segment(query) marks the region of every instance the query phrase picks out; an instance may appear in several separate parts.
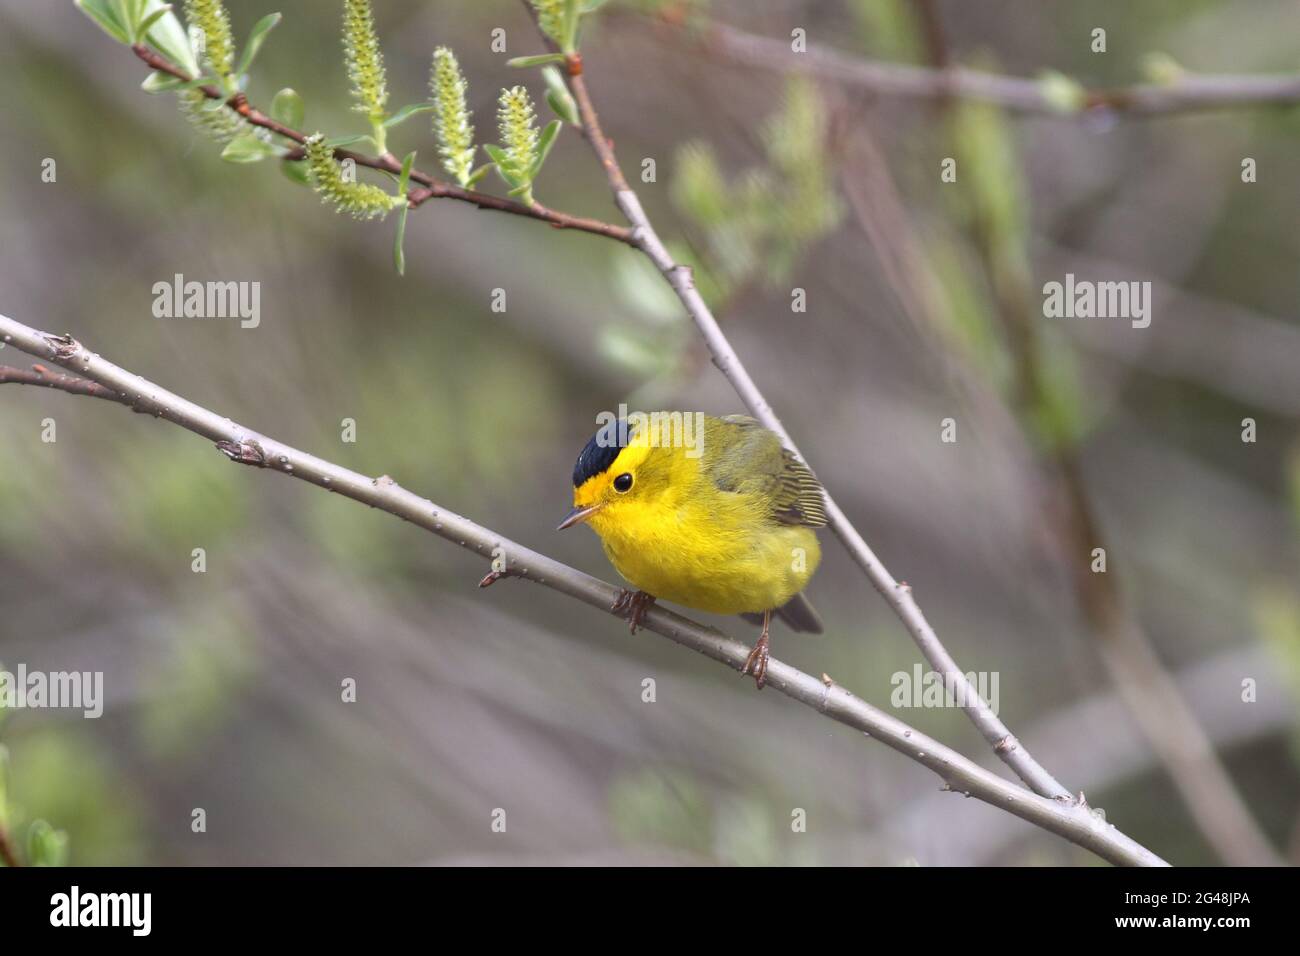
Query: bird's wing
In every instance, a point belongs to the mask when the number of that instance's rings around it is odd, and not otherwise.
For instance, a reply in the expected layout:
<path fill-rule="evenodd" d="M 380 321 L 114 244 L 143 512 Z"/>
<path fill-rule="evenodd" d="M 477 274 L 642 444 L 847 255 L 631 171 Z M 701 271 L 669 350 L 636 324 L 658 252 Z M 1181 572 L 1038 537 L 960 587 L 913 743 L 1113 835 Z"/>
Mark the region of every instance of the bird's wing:
<path fill-rule="evenodd" d="M 761 496 L 768 501 L 773 519 L 784 524 L 823 527 L 827 521 L 822 487 L 810 469 L 783 446 L 777 436 L 754 419 L 746 416 L 728 416 L 718 420 L 710 435 L 706 430 L 706 442 L 713 442 L 712 447 L 706 448 L 707 470 L 712 481 L 721 490 Z"/>

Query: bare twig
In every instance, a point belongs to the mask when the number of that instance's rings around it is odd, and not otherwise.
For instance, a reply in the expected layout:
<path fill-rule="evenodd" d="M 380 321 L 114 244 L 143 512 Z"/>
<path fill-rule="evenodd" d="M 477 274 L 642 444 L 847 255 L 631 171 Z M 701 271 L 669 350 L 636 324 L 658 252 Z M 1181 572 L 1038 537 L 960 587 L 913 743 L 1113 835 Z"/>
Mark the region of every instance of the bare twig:
<path fill-rule="evenodd" d="M 44 386 L 74 394 L 101 398 L 129 405 L 129 401 L 122 395 L 90 381 L 63 373 L 53 373 L 43 365 L 35 364 L 30 371 L 7 366 L 0 366 L 0 384 L 22 384 Z"/>
<path fill-rule="evenodd" d="M 386 476 L 372 479 L 279 442 L 187 400 L 100 357 L 69 336 L 45 333 L 0 315 L 0 341 L 71 370 L 128 399 L 131 407 L 168 421 L 212 441 L 230 460 L 276 471 L 390 513 L 488 559 L 504 554 L 511 577 L 530 580 L 609 613 L 620 589 L 527 548 L 407 490 Z M 769 686 L 839 722 L 867 734 L 938 774 L 953 791 L 968 794 L 1092 851 L 1116 865 L 1162 866 L 1165 862 L 1073 799 L 1055 800 L 1030 793 L 839 687 L 772 659 L 768 671 Z M 718 631 L 656 606 L 647 611 L 643 626 L 741 672 L 750 648 Z"/>
<path fill-rule="evenodd" d="M 1214 75 L 1185 73 L 1169 84 L 1145 84 L 1113 89 L 1082 90 L 1082 110 L 1063 109 L 1040 81 L 957 67 L 939 69 L 871 61 L 824 46 L 809 43 L 805 52 L 793 53 L 788 41 L 760 36 L 729 26 L 714 23 L 700 41 L 709 56 L 739 64 L 784 73 L 804 73 L 880 95 L 940 100 L 952 96 L 991 103 L 1016 112 L 1068 117 L 1081 115 L 1091 110 L 1111 110 L 1129 115 L 1148 116 L 1249 106 L 1288 105 L 1300 102 L 1300 76 L 1292 74 L 1262 75 Z"/>
<path fill-rule="evenodd" d="M 1100 655 L 1120 697 L 1169 774 L 1199 830 L 1227 864 L 1237 866 L 1282 865 L 1283 861 L 1261 830 L 1216 753 L 1212 742 L 1163 664 L 1149 638 L 1128 609 L 1115 579 L 1113 566 L 1107 573 L 1092 573 L 1089 556 L 1106 547 L 1089 498 L 1078 458 L 1067 452 L 1046 463 L 1055 472 L 1064 506 L 1058 517 L 1068 547 L 1076 593 L 1085 616 L 1099 640 Z"/>
<path fill-rule="evenodd" d="M 0 860 L 6 867 L 13 868 L 17 868 L 23 866 L 12 844 L 8 829 L 4 826 L 0 824 Z"/>
<path fill-rule="evenodd" d="M 612 145 L 605 136 L 589 92 L 579 57 L 569 56 L 569 80 L 589 142 L 606 172 L 616 203 L 633 227 L 633 244 L 650 259 L 667 280 L 702 335 L 714 363 L 731 384 L 747 408 L 795 454 L 804 457 L 749 374 L 695 285 L 690 268 L 674 262 L 619 168 Z M 933 670 L 952 681 L 964 710 L 994 751 L 1035 793 L 1059 800 L 1073 800 L 1072 794 L 1033 758 L 982 698 L 927 622 L 908 585 L 894 579 L 827 491 L 826 506 L 829 525 L 861 569 L 904 624 Z"/>
<path fill-rule="evenodd" d="M 587 232 L 631 244 L 631 231 L 625 227 L 550 209 L 538 203 L 527 204 L 467 189 L 435 178 L 414 168 L 409 177 L 423 188 L 412 189 L 408 195 L 408 203 L 413 209 L 434 198 L 448 198 L 472 204 L 481 209 L 498 211 L 543 221 L 557 228 Z M 227 106 L 250 124 L 266 129 L 301 146 L 308 138 L 306 134 L 278 122 L 251 105 L 242 92 L 227 99 Z M 399 176 L 402 164 L 392 155 L 370 156 L 343 149 L 335 149 L 335 155 L 340 159 L 350 159 L 358 165 Z M 155 51 L 143 45 L 136 45 L 131 48 L 141 60 L 153 69 L 187 82 L 191 79 L 185 72 Z M 209 99 L 224 99 L 224 94 L 214 86 L 202 85 L 197 88 Z M 302 159 L 302 150 L 298 149 L 290 152 L 284 159 Z"/>
<path fill-rule="evenodd" d="M 1052 496 L 1044 508 L 1046 520 L 1057 530 L 1079 607 L 1098 643 L 1098 652 L 1119 695 L 1160 760 L 1201 833 L 1225 862 L 1231 865 L 1279 865 L 1282 861 L 1262 832 L 1220 761 L 1204 729 L 1162 664 L 1154 646 L 1130 610 L 1118 584 L 1113 561 L 1089 496 L 1077 451 L 1071 446 L 1028 442 L 1039 449 L 1038 464 L 1051 484 Z M 989 229 L 976 226 L 977 242 L 997 304 L 996 312 L 1005 330 L 1013 367 L 1013 395 L 1009 403 L 1019 412 L 1026 434 L 1037 411 L 1050 406 L 1046 359 L 1039 327 L 1031 311 L 1032 291 L 1024 275 L 988 237 Z M 1103 573 L 1095 572 L 1090 564 L 1099 552 L 1113 565 Z"/>

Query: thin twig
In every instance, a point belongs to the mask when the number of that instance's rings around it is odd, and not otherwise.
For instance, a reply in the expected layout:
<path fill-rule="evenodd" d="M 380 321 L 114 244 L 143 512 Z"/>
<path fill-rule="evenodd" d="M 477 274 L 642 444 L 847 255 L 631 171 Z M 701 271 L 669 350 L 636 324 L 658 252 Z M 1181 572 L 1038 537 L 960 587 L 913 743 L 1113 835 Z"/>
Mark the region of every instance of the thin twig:
<path fill-rule="evenodd" d="M 129 405 L 129 401 L 122 395 L 93 382 L 63 373 L 52 372 L 44 366 L 38 364 L 27 370 L 6 366 L 0 366 L 0 384 L 23 384 L 49 387 L 73 394 L 101 398 Z"/>
<path fill-rule="evenodd" d="M 580 57 L 569 56 L 569 80 L 589 142 L 606 172 L 618 206 L 633 227 L 633 244 L 653 262 L 671 286 L 702 335 L 716 367 L 723 373 L 752 415 L 779 436 L 788 449 L 806 461 L 721 330 L 714 315 L 695 286 L 691 269 L 674 261 L 649 220 L 636 195 L 621 172 L 613 148 L 602 129 L 586 83 Z M 964 711 L 997 754 L 1035 793 L 1058 800 L 1073 800 L 1072 794 L 1033 758 L 982 698 L 939 639 L 914 598 L 911 587 L 894 579 L 827 491 L 825 498 L 829 526 L 908 630 L 932 669 L 953 683 Z"/>
<path fill-rule="evenodd" d="M 540 584 L 609 613 L 620 589 L 527 548 L 407 490 L 386 476 L 372 479 L 279 442 L 198 405 L 104 359 L 69 336 L 43 332 L 0 315 L 0 341 L 71 370 L 129 399 L 133 408 L 168 421 L 216 443 L 216 448 L 233 461 L 276 471 L 390 513 L 490 560 L 504 555 L 511 576 Z M 1055 800 L 1035 795 L 979 766 L 962 755 L 833 684 L 772 659 L 768 669 L 768 686 L 846 725 L 862 732 L 937 773 L 953 791 L 968 794 L 1058 835 L 1118 865 L 1160 866 L 1165 862 L 1073 799 Z M 646 614 L 643 627 L 742 672 L 750 648 L 720 632 L 655 605 Z"/>
<path fill-rule="evenodd" d="M 1063 108 L 1040 81 L 957 67 L 942 69 L 872 61 L 817 44 L 809 44 L 804 52 L 794 53 L 788 40 L 765 37 L 715 22 L 700 40 L 702 49 L 712 58 L 777 72 L 809 74 L 875 94 L 940 100 L 952 96 L 991 103 L 1016 112 L 1066 117 L 1083 115 L 1092 110 L 1110 110 L 1139 117 L 1249 106 L 1290 105 L 1300 102 L 1300 76 L 1293 74 L 1230 75 L 1184 74 L 1168 84 L 1143 84 L 1122 88 L 1081 90 L 1081 110 Z"/>
<path fill-rule="evenodd" d="M 1097 548 L 1110 555 L 1092 506 L 1077 456 L 1067 452 L 1049 458 L 1044 465 L 1055 473 L 1064 507 L 1057 517 L 1068 548 L 1076 594 L 1087 621 L 1099 640 L 1099 652 L 1116 690 L 1169 775 L 1197 827 L 1225 863 L 1234 866 L 1279 866 L 1284 862 L 1260 828 L 1217 755 L 1213 743 L 1162 662 L 1148 635 L 1133 617 L 1115 580 L 1113 566 L 1105 573 L 1094 573 L 1089 564 Z"/>
<path fill-rule="evenodd" d="M 929 293 L 940 283 L 919 254 L 903 201 L 870 134 L 862 129 L 852 142 L 851 160 L 843 178 L 846 195 L 887 277 L 899 287 L 908 312 L 938 349 L 953 357 L 961 384 L 983 413 L 1018 442 L 1017 465 L 1035 473 L 1044 466 L 1059 486 L 1060 508 L 1047 509 L 1047 520 L 1056 526 L 1061 539 L 1069 542 L 1064 551 L 1088 625 L 1102 639 L 1101 655 L 1118 695 L 1174 782 L 1198 828 L 1225 861 L 1237 865 L 1277 862 L 1275 857 L 1215 757 L 1212 744 L 1145 637 L 1122 611 L 1122 601 L 1109 574 L 1093 574 L 1088 563 L 1094 547 L 1103 547 L 1076 459 L 1067 455 L 1060 463 L 1038 461 L 1031 449 L 1036 447 L 1001 397 L 976 375 L 938 318 Z M 1021 414 L 1041 398 L 1042 381 L 1037 330 L 1025 306 L 1028 289 L 1007 289 L 1008 270 L 989 260 L 987 268 L 997 292 L 1016 367 L 1016 408 Z M 988 257 L 987 242 L 980 247 Z"/>
<path fill-rule="evenodd" d="M 631 230 L 614 224 L 553 210 L 539 203 L 527 204 L 467 189 L 435 178 L 417 169 L 412 169 L 409 179 L 422 185 L 408 193 L 408 203 L 413 209 L 434 198 L 448 198 L 472 204 L 481 209 L 498 211 L 543 221 L 557 228 L 588 232 L 631 245 Z M 301 146 L 309 138 L 304 133 L 280 123 L 251 105 L 242 92 L 226 100 L 226 105 L 251 125 L 266 129 Z M 370 156 L 341 148 L 334 151 L 338 159 L 351 159 L 355 164 L 399 176 L 402 164 L 392 155 Z M 153 69 L 187 82 L 191 79 L 184 71 L 150 48 L 137 44 L 131 48 L 141 60 Z M 225 99 L 224 94 L 213 85 L 196 86 L 208 99 Z M 302 159 L 302 149 L 295 149 L 285 156 L 285 160 Z"/>
<path fill-rule="evenodd" d="M 12 844 L 8 829 L 4 826 L 0 824 L 0 860 L 6 867 L 13 868 L 17 868 L 23 866 Z"/>
<path fill-rule="evenodd" d="M 1099 552 L 1114 563 L 1088 492 L 1077 450 L 1070 445 L 1052 446 L 1028 440 L 1027 446 L 1039 448 L 1037 464 L 1050 483 L 1053 495 L 1044 508 L 1046 520 L 1057 529 L 1078 605 L 1098 643 L 1098 652 L 1117 691 L 1169 775 L 1197 827 L 1224 861 L 1231 865 L 1279 865 L 1283 862 L 1252 816 L 1196 716 L 1165 669 L 1152 642 L 1127 605 L 1113 566 L 1102 572 L 1093 571 L 1092 561 Z M 1051 401 L 1043 339 L 1031 308 L 1033 292 L 1022 271 L 1008 264 L 999 244 L 990 241 L 987 223 L 977 222 L 974 232 L 1011 353 L 1013 372 L 1011 405 L 1019 414 L 1027 438 L 1032 438 L 1030 422 Z"/>

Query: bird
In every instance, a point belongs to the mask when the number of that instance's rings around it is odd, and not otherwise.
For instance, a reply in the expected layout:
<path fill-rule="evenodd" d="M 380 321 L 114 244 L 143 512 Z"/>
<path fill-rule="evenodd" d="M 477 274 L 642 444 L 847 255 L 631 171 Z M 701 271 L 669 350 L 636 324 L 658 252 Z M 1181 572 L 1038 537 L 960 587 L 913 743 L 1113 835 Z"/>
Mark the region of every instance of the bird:
<path fill-rule="evenodd" d="M 826 525 L 825 492 L 810 468 L 788 449 L 776 434 L 748 415 L 715 417 L 696 412 L 633 413 L 605 423 L 580 451 L 572 473 L 573 505 L 557 531 L 585 522 L 599 537 L 608 560 L 633 589 L 622 589 L 610 610 L 627 617 L 633 634 L 650 606 L 659 599 L 709 613 L 740 614 L 763 629 L 741 673 L 753 676 L 759 690 L 766 684 L 772 618 L 774 613 L 796 632 L 823 633 L 822 622 L 803 592 L 821 561 L 816 529 Z"/>

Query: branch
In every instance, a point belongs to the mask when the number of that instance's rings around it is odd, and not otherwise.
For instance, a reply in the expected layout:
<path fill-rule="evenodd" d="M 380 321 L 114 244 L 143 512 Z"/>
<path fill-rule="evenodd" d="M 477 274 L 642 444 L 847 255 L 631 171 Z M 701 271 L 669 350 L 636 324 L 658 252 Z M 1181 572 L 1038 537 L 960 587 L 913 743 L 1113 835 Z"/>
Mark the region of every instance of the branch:
<path fill-rule="evenodd" d="M 23 384 L 45 386 L 73 394 L 95 397 L 130 405 L 130 401 L 121 394 L 84 379 L 62 373 L 54 373 L 42 365 L 34 364 L 31 371 L 7 366 L 0 366 L 0 384 Z"/>
<path fill-rule="evenodd" d="M 1015 272 L 995 261 L 981 229 L 975 230 L 991 285 L 998 291 L 1000 311 L 1014 355 L 1021 419 L 1016 420 L 994 390 L 983 384 L 947 334 L 927 293 L 941 284 L 923 260 L 897 188 L 871 135 L 860 132 L 851 143 L 854 162 L 842 176 L 847 197 L 887 276 L 897 286 L 908 313 L 937 345 L 956 357 L 955 372 L 983 413 L 1014 428 L 1026 455 L 1025 469 L 1044 468 L 1058 488 L 1061 508 L 1046 508 L 1045 520 L 1056 528 L 1059 539 L 1068 542 L 1062 558 L 1072 571 L 1077 598 L 1091 629 L 1101 638 L 1101 657 L 1119 697 L 1173 781 L 1196 825 L 1223 860 L 1236 866 L 1278 862 L 1214 755 L 1214 748 L 1178 687 L 1162 667 L 1148 640 L 1123 610 L 1123 600 L 1109 574 L 1093 574 L 1087 561 L 1094 547 L 1103 547 L 1076 459 L 1038 452 L 1023 423 L 1026 406 L 1041 401 L 1042 378 L 1040 342 L 1027 310 L 1028 289 L 1007 287 L 1008 281 L 996 279 Z"/>
<path fill-rule="evenodd" d="M 1257 823 L 1217 755 L 1213 743 L 1162 662 L 1148 635 L 1129 609 L 1111 573 L 1093 573 L 1088 565 L 1095 548 L 1110 554 L 1090 500 L 1078 458 L 1069 452 L 1050 457 L 1044 464 L 1054 472 L 1065 510 L 1055 517 L 1068 544 L 1076 596 L 1086 618 L 1098 637 L 1100 654 L 1119 695 L 1172 780 L 1179 795 L 1202 834 L 1225 863 L 1232 866 L 1281 866 L 1284 862 Z"/>
<path fill-rule="evenodd" d="M 289 446 L 217 414 L 109 362 L 69 336 L 42 332 L 0 315 L 0 341 L 76 372 L 107 390 L 129 398 L 131 408 L 168 421 L 212 441 L 230 460 L 279 472 L 394 515 L 488 559 L 504 554 L 507 564 L 506 575 L 532 581 L 609 613 L 620 589 L 527 548 L 403 488 L 387 476 L 372 479 Z M 824 676 L 821 680 L 773 659 L 768 668 L 768 684 L 779 692 L 881 742 L 939 775 L 949 789 L 972 796 L 1062 837 L 1117 865 L 1160 866 L 1165 862 L 1093 813 L 1086 805 L 1068 798 L 1057 800 L 1035 795 L 979 766 L 953 750 L 859 698 Z M 750 648 L 726 635 L 655 605 L 645 614 L 644 627 L 741 672 Z"/>
<path fill-rule="evenodd" d="M 472 204 L 481 209 L 498 211 L 543 221 L 557 228 L 587 232 L 631 244 L 631 231 L 625 227 L 554 210 L 535 202 L 530 205 L 464 188 L 435 178 L 414 168 L 409 178 L 423 187 L 409 191 L 407 200 L 411 208 L 417 208 L 431 198 L 448 198 Z M 266 129 L 301 146 L 306 142 L 307 135 L 275 120 L 251 105 L 242 92 L 226 100 L 226 105 L 251 125 Z M 358 165 L 399 176 L 402 164 L 390 154 L 370 156 L 343 149 L 335 149 L 335 156 L 340 159 L 349 159 Z M 185 82 L 192 80 L 185 72 L 155 51 L 141 44 L 132 46 L 133 52 L 148 66 Z M 198 88 L 208 99 L 219 100 L 225 95 L 214 86 L 201 84 Z M 285 160 L 302 159 L 303 150 L 295 149 L 285 156 Z"/>
<path fill-rule="evenodd" d="M 0 824 L 0 860 L 7 868 L 20 868 L 22 865 L 12 844 L 10 836 L 6 827 Z"/>
<path fill-rule="evenodd" d="M 766 427 L 777 434 L 788 449 L 806 461 L 742 363 L 695 286 L 690 268 L 674 262 L 619 168 L 612 145 L 604 135 L 583 74 L 581 59 L 575 55 L 568 57 L 570 83 L 589 142 L 606 172 L 617 204 L 633 227 L 633 244 L 650 259 L 666 279 L 701 333 L 716 367 L 723 373 L 750 412 Z M 825 500 L 829 526 L 876 589 L 902 621 L 933 670 L 954 683 L 963 709 L 998 756 L 1037 794 L 1059 800 L 1072 800 L 1072 794 L 1035 760 L 984 701 L 927 622 L 908 584 L 895 580 L 827 491 Z"/>
<path fill-rule="evenodd" d="M 1082 89 L 1081 110 L 1068 110 L 1050 96 L 1038 79 L 1015 77 L 958 67 L 939 69 L 871 61 L 827 47 L 809 44 L 805 52 L 793 53 L 788 40 L 768 38 L 721 24 L 713 24 L 700 41 L 701 48 L 712 57 L 760 69 L 811 75 L 876 94 L 938 100 L 955 97 L 987 102 L 1016 112 L 1064 117 L 1083 115 L 1092 110 L 1109 110 L 1142 117 L 1247 106 L 1288 105 L 1300 102 L 1300 76 L 1292 74 L 1229 75 L 1183 74 L 1169 84 L 1145 84 L 1113 89 Z"/>

